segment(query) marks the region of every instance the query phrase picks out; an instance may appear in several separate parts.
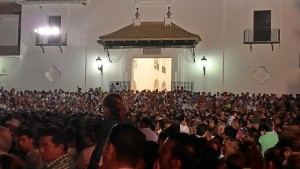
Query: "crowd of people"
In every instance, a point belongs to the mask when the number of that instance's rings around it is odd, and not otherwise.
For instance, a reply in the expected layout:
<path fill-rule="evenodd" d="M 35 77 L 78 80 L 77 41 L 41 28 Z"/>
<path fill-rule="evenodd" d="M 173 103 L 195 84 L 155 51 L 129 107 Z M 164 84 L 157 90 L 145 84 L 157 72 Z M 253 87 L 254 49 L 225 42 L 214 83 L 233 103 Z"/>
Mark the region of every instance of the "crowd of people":
<path fill-rule="evenodd" d="M 153 91 L 145 90 L 141 91 L 123 90 L 109 93 L 97 88 L 84 92 L 80 91 L 70 92 L 61 90 L 45 91 L 27 90 L 23 91 L 7 90 L 1 89 L 0 94 L 0 168 L 11 169 L 76 169 L 119 169 L 123 168 L 142 169 L 238 169 L 246 168 L 259 169 L 300 169 L 300 97 L 289 94 L 278 96 L 274 94 L 253 94 L 247 93 L 235 94 L 228 92 L 217 93 L 191 92 L 178 88 L 173 91 Z"/>

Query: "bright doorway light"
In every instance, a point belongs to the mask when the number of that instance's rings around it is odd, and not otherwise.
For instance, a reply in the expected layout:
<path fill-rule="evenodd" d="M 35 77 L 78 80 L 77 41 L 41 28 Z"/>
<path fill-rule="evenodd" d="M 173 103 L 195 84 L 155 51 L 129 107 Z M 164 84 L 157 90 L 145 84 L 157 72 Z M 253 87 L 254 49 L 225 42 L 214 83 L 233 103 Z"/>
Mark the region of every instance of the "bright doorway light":
<path fill-rule="evenodd" d="M 164 90 L 171 91 L 171 78 L 172 62 L 172 58 L 134 58 L 132 61 L 132 75 L 131 84 L 135 83 L 133 90 L 152 90 L 150 91 L 157 90 L 161 91 Z"/>

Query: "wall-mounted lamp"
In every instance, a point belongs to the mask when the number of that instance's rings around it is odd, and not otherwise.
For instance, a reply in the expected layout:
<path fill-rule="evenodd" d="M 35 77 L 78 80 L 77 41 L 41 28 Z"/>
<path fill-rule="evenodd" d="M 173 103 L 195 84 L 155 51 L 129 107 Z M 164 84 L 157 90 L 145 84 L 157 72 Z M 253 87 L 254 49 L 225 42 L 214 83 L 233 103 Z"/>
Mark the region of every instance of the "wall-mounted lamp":
<path fill-rule="evenodd" d="M 100 70 L 102 76 L 103 72 L 103 65 L 102 61 L 100 57 L 99 56 L 96 60 L 97 66 L 98 66 L 98 70 Z"/>
<path fill-rule="evenodd" d="M 207 60 L 204 55 L 203 58 L 201 60 L 201 65 L 203 68 L 204 76 L 206 74 L 206 70 Z"/>

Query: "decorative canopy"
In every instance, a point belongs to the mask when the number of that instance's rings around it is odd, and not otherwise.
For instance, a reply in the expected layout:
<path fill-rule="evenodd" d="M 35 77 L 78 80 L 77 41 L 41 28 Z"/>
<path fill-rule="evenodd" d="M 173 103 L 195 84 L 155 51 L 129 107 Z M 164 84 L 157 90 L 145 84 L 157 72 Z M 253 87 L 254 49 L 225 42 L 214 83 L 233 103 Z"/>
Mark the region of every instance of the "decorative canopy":
<path fill-rule="evenodd" d="M 98 43 L 104 46 L 105 49 L 131 48 L 153 47 L 176 48 L 194 48 L 196 44 L 200 42 L 201 40 L 200 36 L 189 32 L 185 30 L 173 23 L 166 25 L 165 22 L 141 22 L 141 24 L 139 25 L 132 24 L 118 30 L 114 32 L 99 37 Z"/>

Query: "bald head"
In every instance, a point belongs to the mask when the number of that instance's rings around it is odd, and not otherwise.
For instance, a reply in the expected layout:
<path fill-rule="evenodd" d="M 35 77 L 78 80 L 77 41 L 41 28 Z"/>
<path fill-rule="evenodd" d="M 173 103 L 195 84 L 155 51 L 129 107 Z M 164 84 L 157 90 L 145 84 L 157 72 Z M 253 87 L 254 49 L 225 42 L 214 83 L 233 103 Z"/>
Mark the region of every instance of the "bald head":
<path fill-rule="evenodd" d="M 12 145 L 13 140 L 10 130 L 8 128 L 1 126 L 0 127 L 0 153 L 3 152 L 8 152 Z"/>

